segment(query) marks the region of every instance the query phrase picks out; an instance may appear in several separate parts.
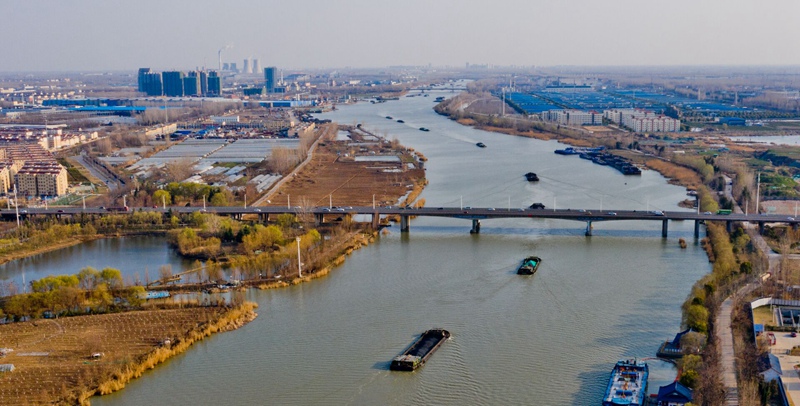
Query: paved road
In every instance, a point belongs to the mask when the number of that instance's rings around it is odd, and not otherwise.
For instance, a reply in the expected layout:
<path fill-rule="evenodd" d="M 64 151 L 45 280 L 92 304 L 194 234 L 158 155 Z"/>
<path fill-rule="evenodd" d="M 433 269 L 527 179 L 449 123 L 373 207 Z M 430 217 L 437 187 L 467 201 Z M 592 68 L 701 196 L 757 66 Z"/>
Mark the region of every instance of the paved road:
<path fill-rule="evenodd" d="M 731 322 L 731 318 L 733 303 L 733 297 L 728 297 L 722 304 L 717 316 L 715 328 L 715 333 L 719 339 L 719 351 L 721 356 L 722 378 L 723 384 L 725 388 L 725 405 L 739 405 L 737 380 L 736 380 L 735 357 Z"/>
<path fill-rule="evenodd" d="M 731 323 L 733 304 L 736 297 L 742 297 L 756 288 L 757 284 L 752 283 L 744 286 L 723 302 L 717 315 L 715 323 L 715 333 L 719 340 L 720 363 L 722 370 L 722 379 L 726 394 L 725 401 L 726 406 L 739 405 L 738 390 L 736 371 L 736 360 L 733 343 L 733 333 Z M 753 242 L 764 254 L 768 258 L 769 272 L 775 275 L 780 262 L 780 255 L 771 250 L 754 225 L 749 223 L 744 223 L 745 229 Z M 741 208 L 735 207 L 735 216 L 741 215 Z M 726 186 L 726 195 L 730 196 L 730 187 Z M 769 217 L 761 215 L 755 215 L 759 217 Z M 729 183 L 727 178 L 725 184 Z"/>
<path fill-rule="evenodd" d="M 99 168 L 89 160 L 87 159 L 85 155 L 79 155 L 71 157 L 72 158 L 86 168 L 91 174 L 105 183 L 110 190 L 113 190 L 119 187 L 117 180 L 110 176 L 105 168 Z"/>

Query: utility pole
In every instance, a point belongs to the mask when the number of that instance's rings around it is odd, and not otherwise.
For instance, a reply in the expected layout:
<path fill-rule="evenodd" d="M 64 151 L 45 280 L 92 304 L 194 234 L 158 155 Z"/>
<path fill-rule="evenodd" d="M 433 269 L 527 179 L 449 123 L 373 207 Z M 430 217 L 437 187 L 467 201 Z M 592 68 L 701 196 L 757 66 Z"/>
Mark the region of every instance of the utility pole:
<path fill-rule="evenodd" d="M 80 196 L 82 197 L 82 202 L 84 212 L 86 210 L 85 199 L 85 195 Z"/>
<path fill-rule="evenodd" d="M 206 195 L 203 195 L 203 211 L 206 211 Z"/>
<path fill-rule="evenodd" d="M 165 197 L 166 196 L 162 195 L 162 208 L 166 208 Z"/>
<path fill-rule="evenodd" d="M 126 195 L 123 195 L 123 207 L 127 207 L 126 200 Z"/>

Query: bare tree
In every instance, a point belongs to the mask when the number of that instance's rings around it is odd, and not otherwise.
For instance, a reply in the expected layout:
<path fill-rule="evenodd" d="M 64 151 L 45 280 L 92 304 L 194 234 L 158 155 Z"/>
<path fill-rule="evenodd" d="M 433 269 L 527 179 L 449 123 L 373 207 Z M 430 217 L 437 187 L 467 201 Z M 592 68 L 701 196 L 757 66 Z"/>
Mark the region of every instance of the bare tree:
<path fill-rule="evenodd" d="M 168 265 L 163 265 L 159 268 L 159 272 L 160 280 L 162 284 L 166 284 L 173 276 L 172 268 L 171 265 L 167 264 Z"/>
<path fill-rule="evenodd" d="M 193 172 L 192 168 L 194 164 L 193 160 L 189 158 L 184 158 L 179 160 L 173 161 L 165 164 L 164 170 L 168 181 L 174 181 L 179 182 L 184 180 L 191 176 Z"/>
<path fill-rule="evenodd" d="M 300 203 L 297 209 L 297 220 L 303 223 L 304 227 L 309 228 L 313 224 L 314 220 L 314 216 L 312 212 L 314 208 L 313 204 L 307 196 L 302 196 L 300 199 Z"/>

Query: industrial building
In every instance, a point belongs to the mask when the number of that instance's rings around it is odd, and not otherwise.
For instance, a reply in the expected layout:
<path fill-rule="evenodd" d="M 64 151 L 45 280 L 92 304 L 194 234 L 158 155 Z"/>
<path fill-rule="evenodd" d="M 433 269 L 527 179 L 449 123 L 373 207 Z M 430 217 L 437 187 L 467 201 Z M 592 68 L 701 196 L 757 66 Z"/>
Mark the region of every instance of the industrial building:
<path fill-rule="evenodd" d="M 676 132 L 680 131 L 680 120 L 657 114 L 652 111 L 641 109 L 613 109 L 604 111 L 603 115 L 606 119 L 629 128 L 635 132 Z"/>
<path fill-rule="evenodd" d="M 542 120 L 554 122 L 563 125 L 572 125 L 576 126 L 585 125 L 601 125 L 603 116 L 601 113 L 593 111 L 573 110 L 551 110 L 540 113 Z"/>

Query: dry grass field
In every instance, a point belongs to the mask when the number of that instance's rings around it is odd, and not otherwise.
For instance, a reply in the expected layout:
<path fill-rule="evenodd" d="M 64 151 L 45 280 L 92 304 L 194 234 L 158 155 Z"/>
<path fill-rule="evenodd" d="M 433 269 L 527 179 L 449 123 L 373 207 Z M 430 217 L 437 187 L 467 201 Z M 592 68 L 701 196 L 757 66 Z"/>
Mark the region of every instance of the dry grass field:
<path fill-rule="evenodd" d="M 342 158 L 334 150 L 332 142 L 324 146 L 320 145 L 310 162 L 297 174 L 287 182 L 272 196 L 270 205 L 276 206 L 285 205 L 290 202 L 292 206 L 298 205 L 309 206 L 328 206 L 330 194 L 334 206 L 371 206 L 373 195 L 377 204 L 394 204 L 411 189 L 407 185 L 413 185 L 415 181 L 424 177 L 424 171 L 420 169 L 413 169 L 400 172 L 384 172 L 401 166 L 397 163 L 375 162 L 356 162 Z"/>
<path fill-rule="evenodd" d="M 219 322 L 230 313 L 230 309 L 217 307 L 199 307 L 178 309 L 139 311 L 123 313 L 83 316 L 15 323 L 0 326 L 0 347 L 14 350 L 0 359 L 0 364 L 14 364 L 14 372 L 0 372 L 0 405 L 75 404 L 115 379 L 122 381 L 138 376 L 134 370 L 151 368 L 178 351 L 177 346 L 182 350 L 198 338 L 198 333 Z M 154 360 L 152 356 L 160 351 L 161 360 Z M 124 382 L 119 382 L 114 389 L 124 386 Z M 174 351 L 162 351 L 172 346 Z M 171 344 L 163 345 L 168 338 Z"/>

